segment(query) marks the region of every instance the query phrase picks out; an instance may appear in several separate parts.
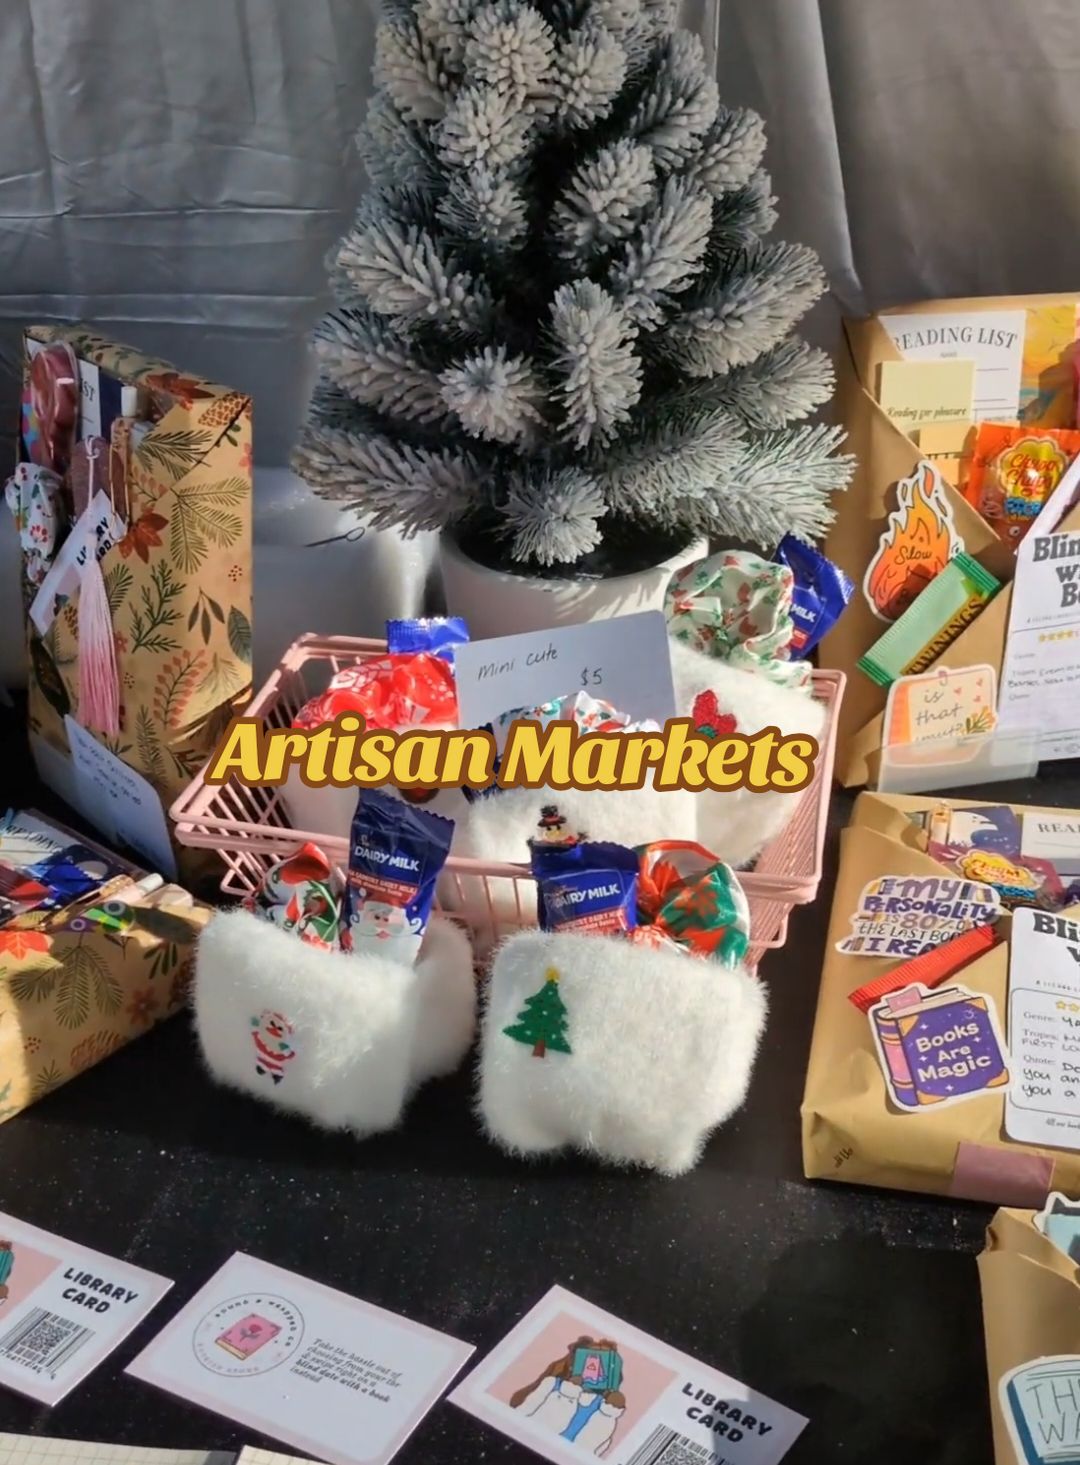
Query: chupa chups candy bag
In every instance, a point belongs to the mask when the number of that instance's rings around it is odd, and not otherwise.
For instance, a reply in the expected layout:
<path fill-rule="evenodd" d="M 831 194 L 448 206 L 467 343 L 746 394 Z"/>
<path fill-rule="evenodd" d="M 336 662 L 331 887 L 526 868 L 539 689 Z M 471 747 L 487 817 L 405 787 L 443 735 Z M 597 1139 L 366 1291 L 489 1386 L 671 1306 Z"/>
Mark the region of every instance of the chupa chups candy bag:
<path fill-rule="evenodd" d="M 461 617 L 432 617 L 386 621 L 387 650 L 391 654 L 432 653 L 453 666 L 455 648 L 468 642 L 470 637 L 466 622 Z"/>
<path fill-rule="evenodd" d="M 794 624 L 794 632 L 788 653 L 794 661 L 806 658 L 844 612 L 854 591 L 854 585 L 842 570 L 813 547 L 792 535 L 787 535 L 780 542 L 774 554 L 774 561 L 791 569 L 794 579 L 791 613 Z"/>
<path fill-rule="evenodd" d="M 247 908 L 260 917 L 298 936 L 304 943 L 324 949 L 338 949 L 341 905 L 341 882 L 323 851 L 310 841 L 268 870 L 254 896 L 245 902 Z"/>
<path fill-rule="evenodd" d="M 968 501 L 992 524 L 1000 537 L 1014 548 L 1020 543 L 1080 450 L 1080 431 L 1069 429 L 1038 429 L 984 422 L 979 424 L 963 492 Z"/>
<path fill-rule="evenodd" d="M 1019 906 L 1034 906 L 1055 910 L 1061 906 L 1064 894 L 1062 883 L 1053 866 L 1047 861 L 1026 857 L 1021 860 L 1012 860 L 998 853 L 973 848 L 955 860 L 954 867 L 964 878 L 990 885 L 998 891 L 1003 905 L 1009 910 Z"/>
<path fill-rule="evenodd" d="M 749 946 L 750 916 L 747 898 L 734 871 L 701 845 L 679 841 L 660 841 L 640 847 L 639 918 L 643 925 L 695 955 L 733 965 L 744 957 Z"/>
<path fill-rule="evenodd" d="M 358 955 L 378 955 L 410 965 L 416 960 L 435 897 L 437 879 L 449 854 L 455 822 L 406 803 L 378 790 L 366 790 L 361 794 L 352 824 L 348 873 L 342 913 L 341 946 Z"/>

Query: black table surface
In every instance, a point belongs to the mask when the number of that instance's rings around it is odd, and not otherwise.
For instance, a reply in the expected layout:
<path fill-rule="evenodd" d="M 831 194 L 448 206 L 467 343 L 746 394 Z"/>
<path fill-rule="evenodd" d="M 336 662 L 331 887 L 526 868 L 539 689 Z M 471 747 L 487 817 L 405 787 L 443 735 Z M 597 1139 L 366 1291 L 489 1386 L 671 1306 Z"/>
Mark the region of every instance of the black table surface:
<path fill-rule="evenodd" d="M 809 1417 L 810 1424 L 787 1458 L 794 1465 L 990 1465 L 992 1456 L 976 1258 L 992 1211 L 987 1207 L 802 1179 L 799 1112 L 832 889 L 838 831 L 850 816 L 851 797 L 836 793 L 826 875 L 817 902 L 794 913 L 787 944 L 762 963 L 772 1010 L 748 1103 L 713 1139 L 699 1168 L 678 1181 L 605 1169 L 574 1159 L 519 1164 L 485 1142 L 471 1114 L 471 1071 L 423 1089 L 398 1132 L 361 1143 L 326 1135 L 216 1087 L 200 1068 L 189 1021 L 174 1019 L 0 1127 L 0 1210 L 176 1280 L 165 1301 L 97 1371 L 54 1410 L 0 1393 L 0 1430 L 157 1446 L 223 1449 L 272 1442 L 125 1376 L 125 1365 L 235 1250 L 276 1263 L 475 1344 L 478 1360 L 556 1282 Z M 433 1410 L 398 1457 L 404 1465 L 464 1465 L 536 1458 L 444 1401 Z M 1080 804 L 1080 768 L 1046 764 L 1037 782 L 961 791 L 965 797 L 1069 807 Z M 14 723 L 0 742 L 0 803 L 65 811 L 33 783 Z"/>

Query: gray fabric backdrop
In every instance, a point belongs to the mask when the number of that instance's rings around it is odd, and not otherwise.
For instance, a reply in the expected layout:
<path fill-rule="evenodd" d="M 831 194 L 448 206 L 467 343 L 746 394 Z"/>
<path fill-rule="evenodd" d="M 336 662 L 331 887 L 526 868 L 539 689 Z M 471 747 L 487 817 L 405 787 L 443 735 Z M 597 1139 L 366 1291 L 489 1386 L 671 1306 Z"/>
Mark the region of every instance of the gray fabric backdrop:
<path fill-rule="evenodd" d="M 304 334 L 322 305 L 324 256 L 355 202 L 359 181 L 350 145 L 367 93 L 374 9 L 357 0 L 0 0 L 0 412 L 0 433 L 14 424 L 19 326 L 29 319 L 88 319 L 109 333 L 254 393 L 257 463 L 282 465 L 307 395 Z M 828 339 L 838 314 L 925 296 L 1080 288 L 1080 0 L 722 0 L 718 23 L 709 0 L 687 0 L 687 18 L 717 40 L 717 67 L 725 100 L 758 107 L 770 124 L 769 160 L 780 201 L 782 234 L 816 245 L 828 265 L 835 300 L 813 322 L 812 334 Z M 304 512 L 300 492 L 275 476 L 261 493 L 260 515 L 279 551 L 329 524 Z M 18 659 L 10 525 L 5 515 L 0 543 L 0 640 Z M 327 578 L 327 559 L 312 551 L 274 560 L 292 567 L 290 593 Z M 371 601 L 352 601 L 335 629 L 376 629 L 384 609 Z M 384 563 L 399 552 L 387 535 L 363 551 Z M 414 552 L 408 596 L 424 578 Z"/>

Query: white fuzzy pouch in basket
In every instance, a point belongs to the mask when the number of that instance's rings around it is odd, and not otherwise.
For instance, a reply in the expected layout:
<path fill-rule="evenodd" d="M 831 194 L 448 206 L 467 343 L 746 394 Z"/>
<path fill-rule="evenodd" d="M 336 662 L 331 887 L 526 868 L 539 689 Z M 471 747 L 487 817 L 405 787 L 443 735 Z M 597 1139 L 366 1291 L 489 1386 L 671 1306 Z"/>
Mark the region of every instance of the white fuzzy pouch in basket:
<path fill-rule="evenodd" d="M 500 948 L 493 966 L 481 1037 L 479 1109 L 488 1134 L 502 1147 L 519 1154 L 539 1154 L 571 1147 L 616 1164 L 643 1166 L 674 1176 L 694 1167 L 711 1131 L 735 1112 L 744 1100 L 768 1009 L 763 986 L 742 966 L 731 968 L 686 954 L 640 946 L 620 938 L 532 932 L 515 935 Z"/>
<path fill-rule="evenodd" d="M 735 716 L 738 733 L 750 737 L 765 729 L 776 728 L 785 736 L 805 735 L 820 740 L 826 725 L 826 708 L 807 692 L 778 685 L 764 676 L 737 668 L 694 650 L 673 639 L 670 643 L 677 706 L 681 715 L 690 716 L 697 697 L 704 692 L 715 692 L 721 710 Z M 697 823 L 695 839 L 736 869 L 750 864 L 772 840 L 781 833 L 797 809 L 803 794 L 780 791 L 758 792 L 744 788 L 727 791 L 703 790 L 695 795 Z"/>
<path fill-rule="evenodd" d="M 471 1046 L 476 1022 L 476 993 L 471 946 L 466 936 L 453 922 L 432 918 L 415 968 L 382 959 L 319 949 L 242 909 L 215 915 L 200 939 L 193 989 L 196 1032 L 208 1068 L 219 1081 L 328 1129 L 349 1129 L 360 1137 L 395 1127 L 412 1092 L 424 1081 L 456 1070 Z"/>

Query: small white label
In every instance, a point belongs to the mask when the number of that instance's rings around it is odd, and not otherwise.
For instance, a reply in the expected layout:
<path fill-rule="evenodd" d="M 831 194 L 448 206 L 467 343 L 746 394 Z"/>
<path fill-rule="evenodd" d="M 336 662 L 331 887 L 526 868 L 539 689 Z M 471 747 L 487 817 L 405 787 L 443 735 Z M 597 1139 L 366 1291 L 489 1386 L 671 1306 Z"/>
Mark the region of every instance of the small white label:
<path fill-rule="evenodd" d="M 658 610 L 571 626 L 468 643 L 454 650 L 460 725 L 464 728 L 483 727 L 515 708 L 532 707 L 582 691 L 605 701 L 635 721 L 652 720 L 661 726 L 676 715 L 670 654 L 665 617 Z"/>
<path fill-rule="evenodd" d="M 169 837 L 165 813 L 158 795 L 149 782 L 115 755 L 68 715 L 65 723 L 76 779 L 76 802 L 83 815 L 94 823 L 109 840 L 124 841 L 150 861 L 156 871 L 171 879 L 176 879 L 176 863 Z"/>

